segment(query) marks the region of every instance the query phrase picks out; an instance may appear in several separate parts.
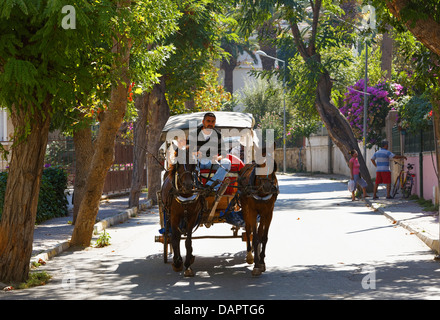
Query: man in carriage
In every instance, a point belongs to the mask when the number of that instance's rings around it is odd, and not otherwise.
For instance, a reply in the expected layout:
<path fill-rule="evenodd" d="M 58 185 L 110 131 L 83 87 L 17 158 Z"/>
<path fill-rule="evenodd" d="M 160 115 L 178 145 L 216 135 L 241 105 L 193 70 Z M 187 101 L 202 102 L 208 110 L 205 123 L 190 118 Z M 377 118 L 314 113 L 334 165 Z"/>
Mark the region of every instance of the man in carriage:
<path fill-rule="evenodd" d="M 214 175 L 207 180 L 206 185 L 213 189 L 212 190 L 217 191 L 231 168 L 231 161 L 228 159 L 224 141 L 220 131 L 215 128 L 216 120 L 215 114 L 211 112 L 205 113 L 202 121 L 202 125 L 197 128 L 194 137 L 194 132 L 189 132 L 187 143 L 190 153 L 196 155 L 198 160 L 200 170 L 209 170 L 213 172 L 215 171 Z"/>

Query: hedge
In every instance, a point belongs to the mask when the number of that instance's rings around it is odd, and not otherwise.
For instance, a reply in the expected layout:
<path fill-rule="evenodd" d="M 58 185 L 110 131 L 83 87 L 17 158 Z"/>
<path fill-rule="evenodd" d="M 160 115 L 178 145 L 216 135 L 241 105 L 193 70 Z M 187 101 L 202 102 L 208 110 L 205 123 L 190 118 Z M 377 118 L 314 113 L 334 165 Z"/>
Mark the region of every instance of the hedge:
<path fill-rule="evenodd" d="M 49 167 L 44 169 L 40 186 L 40 190 L 37 210 L 36 223 L 40 223 L 47 220 L 57 217 L 68 216 L 68 211 L 67 207 L 68 203 L 65 193 L 65 189 L 67 188 L 67 174 L 64 169 L 57 167 Z M 3 209 L 4 199 L 8 172 L 0 172 L 0 220 Z"/>

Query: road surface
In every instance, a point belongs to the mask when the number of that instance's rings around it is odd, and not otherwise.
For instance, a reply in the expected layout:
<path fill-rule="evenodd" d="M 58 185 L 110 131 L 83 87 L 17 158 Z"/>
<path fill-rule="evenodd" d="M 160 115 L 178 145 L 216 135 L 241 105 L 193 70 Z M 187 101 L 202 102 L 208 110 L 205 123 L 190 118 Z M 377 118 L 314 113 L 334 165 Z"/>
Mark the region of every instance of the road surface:
<path fill-rule="evenodd" d="M 206 239 L 194 240 L 193 247 L 196 258 L 193 268 L 196 273 L 195 278 L 184 278 L 182 273 L 173 272 L 170 264 L 163 264 L 162 243 L 154 243 L 154 237 L 159 230 L 157 209 L 150 211 L 108 230 L 111 237 L 111 245 L 104 248 L 90 248 L 80 251 L 69 251 L 57 256 L 38 270 L 47 271 L 53 278 L 49 284 L 31 289 L 0 292 L 0 299 L 105 299 L 212 300 L 323 299 L 440 299 L 440 264 L 433 261 L 433 253 L 417 238 L 401 227 L 397 227 L 381 214 L 371 210 L 361 201 L 352 202 L 346 184 L 325 178 L 290 175 L 279 175 L 280 193 L 277 201 L 267 247 L 266 272 L 259 278 L 251 277 L 251 267 L 245 263 L 245 243 L 238 239 Z M 232 233 L 228 224 L 217 224 L 209 228 L 199 228 L 195 235 L 228 235 Z"/>

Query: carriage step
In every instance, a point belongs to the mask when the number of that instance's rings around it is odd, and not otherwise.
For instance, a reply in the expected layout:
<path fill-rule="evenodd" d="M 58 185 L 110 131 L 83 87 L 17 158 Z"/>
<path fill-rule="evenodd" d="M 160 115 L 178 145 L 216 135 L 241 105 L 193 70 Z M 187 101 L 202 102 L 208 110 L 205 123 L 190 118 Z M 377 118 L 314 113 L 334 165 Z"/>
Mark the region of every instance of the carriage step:
<path fill-rule="evenodd" d="M 158 243 L 164 243 L 164 235 L 158 235 L 160 236 L 155 236 L 155 242 Z M 170 238 L 168 238 L 168 243 L 170 243 Z"/>

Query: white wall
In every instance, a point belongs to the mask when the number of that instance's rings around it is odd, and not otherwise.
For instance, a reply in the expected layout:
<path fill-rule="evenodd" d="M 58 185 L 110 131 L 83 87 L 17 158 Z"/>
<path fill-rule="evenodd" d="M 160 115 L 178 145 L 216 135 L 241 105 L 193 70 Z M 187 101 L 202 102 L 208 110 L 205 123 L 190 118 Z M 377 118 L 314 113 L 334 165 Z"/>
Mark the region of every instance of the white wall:
<path fill-rule="evenodd" d="M 246 82 L 256 81 L 255 77 L 251 76 L 249 73 L 252 69 L 261 70 L 262 68 L 261 60 L 257 54 L 257 63 L 254 63 L 253 59 L 247 53 L 243 53 L 238 59 L 239 65 L 234 69 L 233 74 L 233 90 L 234 94 L 240 94 L 241 89 L 245 87 Z M 216 67 L 219 68 L 219 83 L 224 84 L 224 70 L 220 69 L 220 64 L 217 60 Z M 241 111 L 244 107 L 239 105 L 236 109 L 236 111 Z"/>
<path fill-rule="evenodd" d="M 306 158 L 307 164 L 307 171 L 318 171 L 328 173 L 329 171 L 329 157 L 328 136 L 312 136 L 310 140 L 311 147 L 309 147 L 307 140 L 307 154 Z M 332 149 L 333 173 L 349 176 L 350 174 L 349 168 L 342 153 L 336 145 L 332 145 Z M 376 169 L 370 160 L 375 151 L 374 149 L 367 149 L 366 163 L 371 177 L 375 177 Z M 363 151 L 363 146 L 360 142 L 359 147 L 362 153 Z"/>

